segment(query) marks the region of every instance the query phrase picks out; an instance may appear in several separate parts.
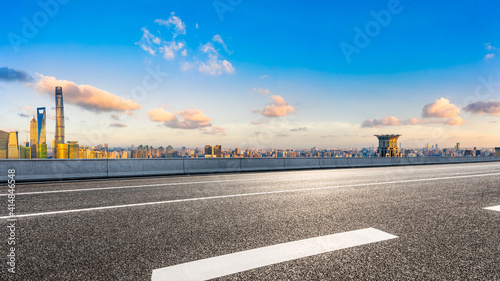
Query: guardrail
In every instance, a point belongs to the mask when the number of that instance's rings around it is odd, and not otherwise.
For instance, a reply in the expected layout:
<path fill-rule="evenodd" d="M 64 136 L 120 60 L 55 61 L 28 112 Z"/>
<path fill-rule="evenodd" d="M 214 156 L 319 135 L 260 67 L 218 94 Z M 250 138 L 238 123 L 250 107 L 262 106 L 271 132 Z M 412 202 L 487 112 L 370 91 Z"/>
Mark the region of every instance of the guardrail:
<path fill-rule="evenodd" d="M 16 169 L 16 181 L 66 180 L 73 179 L 90 179 L 137 176 L 154 176 L 192 174 L 262 171 L 345 168 L 415 165 L 463 163 L 500 161 L 500 157 L 414 157 L 392 158 L 179 158 L 137 159 L 43 159 L 21 160 L 0 160 L 0 181 L 7 181 L 9 169 Z"/>

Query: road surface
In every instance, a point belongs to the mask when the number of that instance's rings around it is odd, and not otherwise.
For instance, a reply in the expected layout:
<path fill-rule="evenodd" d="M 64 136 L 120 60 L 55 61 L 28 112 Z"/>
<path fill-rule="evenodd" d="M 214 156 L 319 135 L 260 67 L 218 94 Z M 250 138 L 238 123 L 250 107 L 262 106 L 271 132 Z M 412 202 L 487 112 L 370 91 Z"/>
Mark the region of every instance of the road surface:
<path fill-rule="evenodd" d="M 15 273 L 8 273 L 7 255 L 11 246 L 1 243 L 1 280 L 152 280 L 185 280 L 189 279 L 246 280 L 500 280 L 500 163 L 464 164 L 366 168 L 205 175 L 21 184 L 16 185 L 15 218 Z M 7 200 L 7 182 L 1 192 L 0 235 L 5 242 L 9 238 Z"/>

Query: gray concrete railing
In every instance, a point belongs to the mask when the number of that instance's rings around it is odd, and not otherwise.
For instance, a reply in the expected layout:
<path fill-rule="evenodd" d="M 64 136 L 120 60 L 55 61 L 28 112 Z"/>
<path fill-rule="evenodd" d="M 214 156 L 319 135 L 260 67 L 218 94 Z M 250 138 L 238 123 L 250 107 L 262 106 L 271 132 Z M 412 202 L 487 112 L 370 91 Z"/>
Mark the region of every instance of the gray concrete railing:
<path fill-rule="evenodd" d="M 16 169 L 16 181 L 62 180 L 75 179 L 89 179 L 136 176 L 153 176 L 191 174 L 237 172 L 260 171 L 295 170 L 304 169 L 341 168 L 416 165 L 485 162 L 500 161 L 500 157 L 419 157 L 417 158 L 190 158 L 148 159 L 66 159 L 62 160 L 48 159 L 18 160 L 0 160 L 0 181 L 7 181 L 8 175 L 8 169 Z"/>

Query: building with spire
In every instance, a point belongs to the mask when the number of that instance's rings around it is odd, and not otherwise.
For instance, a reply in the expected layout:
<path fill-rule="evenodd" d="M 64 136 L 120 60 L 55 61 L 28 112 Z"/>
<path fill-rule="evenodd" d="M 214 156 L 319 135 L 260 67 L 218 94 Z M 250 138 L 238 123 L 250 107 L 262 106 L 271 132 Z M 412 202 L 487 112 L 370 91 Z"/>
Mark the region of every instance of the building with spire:
<path fill-rule="evenodd" d="M 55 138 L 53 142 L 53 153 L 54 157 L 60 159 L 60 157 L 67 155 L 67 147 L 64 149 L 65 136 L 64 115 L 64 109 L 63 98 L 62 87 L 56 85 L 55 90 L 56 117 L 55 134 Z M 58 152 L 59 148 L 64 150 L 60 153 Z"/>
<path fill-rule="evenodd" d="M 46 108 L 44 107 L 40 107 L 38 108 L 37 109 L 37 114 L 38 132 L 37 130 L 38 137 L 36 147 L 36 154 L 37 158 L 42 159 L 46 159 L 47 157 L 47 153 L 46 132 L 46 119 L 47 117 L 46 112 Z"/>

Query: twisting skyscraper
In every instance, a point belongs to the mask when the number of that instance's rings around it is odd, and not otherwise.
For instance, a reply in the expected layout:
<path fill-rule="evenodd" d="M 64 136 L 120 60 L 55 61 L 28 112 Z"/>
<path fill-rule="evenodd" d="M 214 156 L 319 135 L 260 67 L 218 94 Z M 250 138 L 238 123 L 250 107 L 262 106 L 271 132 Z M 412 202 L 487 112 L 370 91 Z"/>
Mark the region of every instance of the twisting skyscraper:
<path fill-rule="evenodd" d="M 56 120 L 55 137 L 55 141 L 57 142 L 64 143 L 65 136 L 64 115 L 64 109 L 63 100 L 62 87 L 58 86 L 56 86 L 55 91 L 56 113 Z"/>

